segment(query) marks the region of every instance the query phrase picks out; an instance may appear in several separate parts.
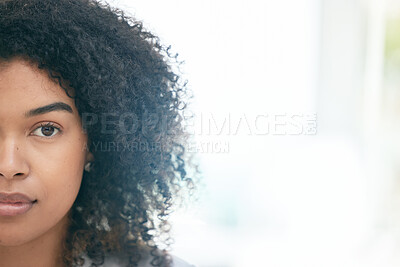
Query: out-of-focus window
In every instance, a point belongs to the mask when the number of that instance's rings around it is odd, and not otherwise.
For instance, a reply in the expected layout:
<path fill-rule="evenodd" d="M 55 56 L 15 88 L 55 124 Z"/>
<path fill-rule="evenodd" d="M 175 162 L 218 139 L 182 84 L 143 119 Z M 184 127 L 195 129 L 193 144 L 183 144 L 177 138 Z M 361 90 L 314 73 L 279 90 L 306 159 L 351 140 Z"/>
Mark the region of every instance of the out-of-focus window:
<path fill-rule="evenodd" d="M 400 266 L 399 240 L 400 210 L 400 183 L 398 177 L 400 169 L 400 125 L 397 118 L 400 112 L 400 2 L 393 0 L 289 0 L 278 1 L 234 0 L 203 1 L 165 0 L 108 1 L 112 4 L 121 7 L 144 21 L 144 25 L 157 34 L 166 45 L 170 44 L 186 63 L 183 69 L 195 96 L 192 108 L 195 121 L 188 129 L 194 134 L 194 141 L 187 147 L 198 154 L 205 185 L 200 193 L 198 202 L 173 216 L 176 240 L 172 253 L 200 267 L 245 267 L 249 266 L 298 267 L 322 266 L 327 267 L 381 267 Z"/>

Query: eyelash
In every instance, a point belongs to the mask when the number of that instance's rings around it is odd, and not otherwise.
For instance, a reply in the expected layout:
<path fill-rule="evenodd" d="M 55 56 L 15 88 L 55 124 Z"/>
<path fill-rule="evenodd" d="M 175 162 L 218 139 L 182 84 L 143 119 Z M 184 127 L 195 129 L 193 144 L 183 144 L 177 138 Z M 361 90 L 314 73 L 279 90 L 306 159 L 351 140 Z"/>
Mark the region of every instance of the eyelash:
<path fill-rule="evenodd" d="M 51 122 L 44 122 L 39 125 L 39 127 L 36 127 L 34 131 L 32 132 L 34 132 L 43 127 L 50 127 L 56 129 L 57 131 L 54 135 L 48 136 L 34 135 L 42 138 L 50 139 L 48 138 L 52 138 L 56 135 L 62 133 L 62 129 L 61 131 L 60 127 L 57 127 L 56 124 L 55 124 Z"/>

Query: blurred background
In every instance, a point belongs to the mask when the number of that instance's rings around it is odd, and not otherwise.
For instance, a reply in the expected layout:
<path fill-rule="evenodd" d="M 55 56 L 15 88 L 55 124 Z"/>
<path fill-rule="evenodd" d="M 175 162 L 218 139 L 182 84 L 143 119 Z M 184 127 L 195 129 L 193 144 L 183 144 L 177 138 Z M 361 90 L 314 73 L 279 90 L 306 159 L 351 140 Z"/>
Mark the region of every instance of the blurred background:
<path fill-rule="evenodd" d="M 191 108 L 195 121 L 186 127 L 195 137 L 188 147 L 189 151 L 197 153 L 203 178 L 203 186 L 196 201 L 173 216 L 175 240 L 171 253 L 199 267 L 237 267 L 260 266 L 284 267 L 377 266 L 381 267 L 400 266 L 400 0 L 220 0 L 216 1 L 160 0 L 109 0 L 110 4 L 121 8 L 144 22 L 145 27 L 161 37 L 162 42 L 171 47 L 185 63 L 183 71 L 195 96 Z"/>

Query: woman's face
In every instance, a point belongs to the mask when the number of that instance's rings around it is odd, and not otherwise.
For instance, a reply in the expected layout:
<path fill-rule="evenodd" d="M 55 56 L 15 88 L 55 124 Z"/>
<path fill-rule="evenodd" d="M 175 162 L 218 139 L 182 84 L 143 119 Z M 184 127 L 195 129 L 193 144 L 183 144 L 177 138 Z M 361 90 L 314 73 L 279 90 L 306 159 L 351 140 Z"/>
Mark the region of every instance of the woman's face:
<path fill-rule="evenodd" d="M 80 118 L 73 101 L 58 84 L 49 79 L 47 73 L 20 59 L 15 59 L 6 63 L 0 62 L 0 246 L 15 246 L 25 244 L 55 234 L 65 228 L 67 221 L 67 214 L 76 199 L 81 183 L 84 165 L 89 156 L 86 149 L 87 136 L 82 130 Z M 35 202 L 27 212 L 11 216 L 13 209 L 8 204 L 2 206 L 1 199 L 1 193 L 23 193 Z M 50 108 L 44 108 L 55 103 L 59 103 Z"/>

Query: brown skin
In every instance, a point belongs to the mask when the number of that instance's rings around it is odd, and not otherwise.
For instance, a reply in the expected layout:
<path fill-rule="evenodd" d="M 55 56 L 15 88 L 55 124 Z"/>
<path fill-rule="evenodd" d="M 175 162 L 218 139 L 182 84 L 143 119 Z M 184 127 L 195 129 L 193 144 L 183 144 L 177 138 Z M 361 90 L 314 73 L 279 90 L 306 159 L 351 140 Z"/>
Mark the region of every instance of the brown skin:
<path fill-rule="evenodd" d="M 73 100 L 65 92 L 61 87 L 50 79 L 46 72 L 21 59 L 14 59 L 9 62 L 0 62 L 0 192 L 20 192 L 37 201 L 27 213 L 10 217 L 0 216 L 0 266 L 17 267 L 30 267 L 38 266 L 47 267 L 62 266 L 61 260 L 62 243 L 68 224 L 68 213 L 75 200 L 80 188 L 85 163 L 93 160 L 93 155 L 85 149 L 87 142 L 87 135 L 82 131 L 81 120 Z M 26 118 L 25 113 L 33 109 L 54 103 L 61 102 L 68 104 L 72 108 L 73 113 L 58 110 Z M 41 123 L 51 122 L 61 129 L 42 127 Z"/>

